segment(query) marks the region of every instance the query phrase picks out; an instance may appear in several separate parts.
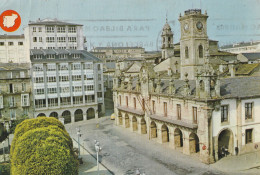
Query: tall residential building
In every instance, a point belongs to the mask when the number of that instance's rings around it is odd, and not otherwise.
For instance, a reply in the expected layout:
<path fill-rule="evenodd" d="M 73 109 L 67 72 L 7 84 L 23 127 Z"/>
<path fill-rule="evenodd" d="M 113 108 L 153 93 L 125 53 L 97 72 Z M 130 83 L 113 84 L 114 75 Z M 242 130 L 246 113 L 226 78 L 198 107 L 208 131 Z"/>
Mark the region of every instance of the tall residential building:
<path fill-rule="evenodd" d="M 35 110 L 34 113 L 34 117 L 41 116 L 47 116 L 59 118 L 63 117 L 66 123 L 89 119 L 98 117 L 98 113 L 104 113 L 104 108 L 103 68 L 101 60 L 84 50 L 84 38 L 82 29 L 82 25 L 63 22 L 55 20 L 42 20 L 35 22 L 30 22 L 28 26 L 25 30 L 25 40 L 29 46 L 30 50 L 29 55 L 32 67 L 32 84 Z"/>
<path fill-rule="evenodd" d="M 30 68 L 30 64 L 23 64 L 5 63 L 1 63 L 0 68 L 0 118 L 9 118 L 10 120 L 14 120 L 22 116 L 27 116 L 31 118 L 33 115 L 33 107 L 31 103 L 32 98 L 31 89 L 31 81 Z"/>

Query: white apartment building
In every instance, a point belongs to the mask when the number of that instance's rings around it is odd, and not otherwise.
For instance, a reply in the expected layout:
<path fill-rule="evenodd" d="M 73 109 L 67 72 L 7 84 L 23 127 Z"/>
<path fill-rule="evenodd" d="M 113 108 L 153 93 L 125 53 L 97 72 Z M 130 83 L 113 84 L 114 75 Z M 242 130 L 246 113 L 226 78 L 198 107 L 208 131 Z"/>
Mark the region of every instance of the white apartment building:
<path fill-rule="evenodd" d="M 0 63 L 26 63 L 30 62 L 30 61 L 29 57 L 26 57 L 26 50 L 28 50 L 27 46 L 25 44 L 25 40 L 24 35 L 0 35 Z"/>
<path fill-rule="evenodd" d="M 64 122 L 67 123 L 88 119 L 97 118 L 99 113 L 104 113 L 104 103 L 103 70 L 101 60 L 84 50 L 84 38 L 82 25 L 63 22 L 55 20 L 39 20 L 36 22 L 30 22 L 28 26 L 25 29 L 25 41 L 30 49 L 29 55 L 32 67 L 32 77 L 33 101 L 35 108 L 34 117 L 40 116 L 44 116 L 60 118 L 64 118 Z"/>

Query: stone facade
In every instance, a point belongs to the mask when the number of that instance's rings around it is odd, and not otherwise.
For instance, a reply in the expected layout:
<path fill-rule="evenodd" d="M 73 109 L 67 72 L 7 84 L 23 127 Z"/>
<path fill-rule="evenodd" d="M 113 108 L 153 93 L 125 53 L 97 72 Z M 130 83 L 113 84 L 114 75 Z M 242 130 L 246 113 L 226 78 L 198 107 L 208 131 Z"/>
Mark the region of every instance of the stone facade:
<path fill-rule="evenodd" d="M 258 150 L 259 138 L 257 116 L 260 93 L 259 89 L 260 85 L 260 77 L 236 77 L 236 74 L 230 75 L 232 66 L 231 60 L 237 61 L 234 54 L 218 51 L 217 41 L 209 40 L 206 31 L 206 27 L 207 14 L 201 14 L 200 9 L 185 11 L 184 16 L 180 16 L 181 29 L 182 35 L 180 43 L 180 57 L 174 56 L 168 58 L 157 66 L 145 62 L 141 63 L 141 67 L 130 73 L 128 71 L 133 66 L 137 67 L 139 63 L 135 63 L 127 69 L 122 70 L 116 69 L 113 84 L 113 90 L 114 109 L 116 116 L 115 124 L 127 128 L 132 131 L 141 134 L 146 134 L 148 138 L 167 145 L 188 155 L 196 155 L 203 163 L 212 163 L 220 159 L 225 155 L 235 155 Z M 170 70 L 163 62 L 171 63 L 172 58 L 178 59 L 181 63 L 176 72 L 173 64 L 169 64 Z M 189 57 L 185 54 L 187 45 Z M 224 70 L 219 70 L 222 64 Z"/>

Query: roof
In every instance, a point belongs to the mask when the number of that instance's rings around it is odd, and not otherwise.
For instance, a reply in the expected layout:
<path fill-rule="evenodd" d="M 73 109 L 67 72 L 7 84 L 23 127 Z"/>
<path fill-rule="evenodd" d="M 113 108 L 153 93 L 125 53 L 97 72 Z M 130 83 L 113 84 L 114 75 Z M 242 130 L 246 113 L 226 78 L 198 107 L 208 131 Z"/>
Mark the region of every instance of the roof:
<path fill-rule="evenodd" d="M 28 25 L 70 25 L 79 26 L 83 26 L 82 24 L 68 23 L 69 22 L 60 21 L 56 19 L 43 19 L 45 20 L 41 20 L 34 22 L 30 21 Z"/>
<path fill-rule="evenodd" d="M 260 63 L 256 63 L 258 64 L 241 64 L 236 67 L 236 75 L 249 75 L 253 72 L 255 68 L 259 67 Z"/>
<path fill-rule="evenodd" d="M 242 53 L 242 55 L 246 57 L 248 60 L 249 61 L 255 61 L 260 59 L 260 52 L 256 52 L 254 53 Z"/>
<path fill-rule="evenodd" d="M 216 51 L 218 52 L 211 52 L 210 55 L 213 56 L 235 56 L 238 55 L 233 53 L 221 51 Z"/>
<path fill-rule="evenodd" d="M 227 49 L 232 48 L 243 47 L 256 45 L 260 44 L 260 41 L 254 41 L 250 42 L 243 42 L 229 45 L 225 45 L 220 47 L 222 49 Z"/>
<path fill-rule="evenodd" d="M 24 39 L 24 34 L 18 35 L 10 35 L 4 34 L 6 35 L 0 35 L 0 39 Z"/>
<path fill-rule="evenodd" d="M 19 63 L 21 64 L 17 63 L 1 63 L 0 66 L 0 71 L 15 71 L 26 70 L 30 69 L 30 63 Z"/>
<path fill-rule="evenodd" d="M 85 50 L 81 50 L 67 49 L 31 49 L 31 55 L 40 55 L 53 54 L 57 55 L 62 54 L 79 54 L 83 55 L 83 60 L 86 60 L 98 62 L 102 62 L 101 59 L 98 58 L 92 54 Z M 39 62 L 44 61 L 46 61 L 46 59 L 35 59 L 31 58 L 31 60 Z M 48 61 L 53 62 L 58 61 L 58 59 L 48 59 Z M 67 59 L 61 59 L 63 61 Z"/>
<path fill-rule="evenodd" d="M 112 50 L 117 49 L 145 49 L 141 47 L 97 47 L 92 50 L 101 49 L 99 50 L 108 49 L 109 50 L 110 49 L 114 49 Z"/>

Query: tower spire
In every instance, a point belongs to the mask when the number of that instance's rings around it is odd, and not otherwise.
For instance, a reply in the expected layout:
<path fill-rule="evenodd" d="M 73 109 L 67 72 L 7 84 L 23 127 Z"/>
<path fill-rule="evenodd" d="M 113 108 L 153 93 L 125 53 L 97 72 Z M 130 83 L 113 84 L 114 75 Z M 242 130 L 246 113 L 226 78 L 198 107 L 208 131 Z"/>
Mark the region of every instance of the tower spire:
<path fill-rule="evenodd" d="M 168 23 L 168 11 L 166 11 L 166 23 Z"/>

